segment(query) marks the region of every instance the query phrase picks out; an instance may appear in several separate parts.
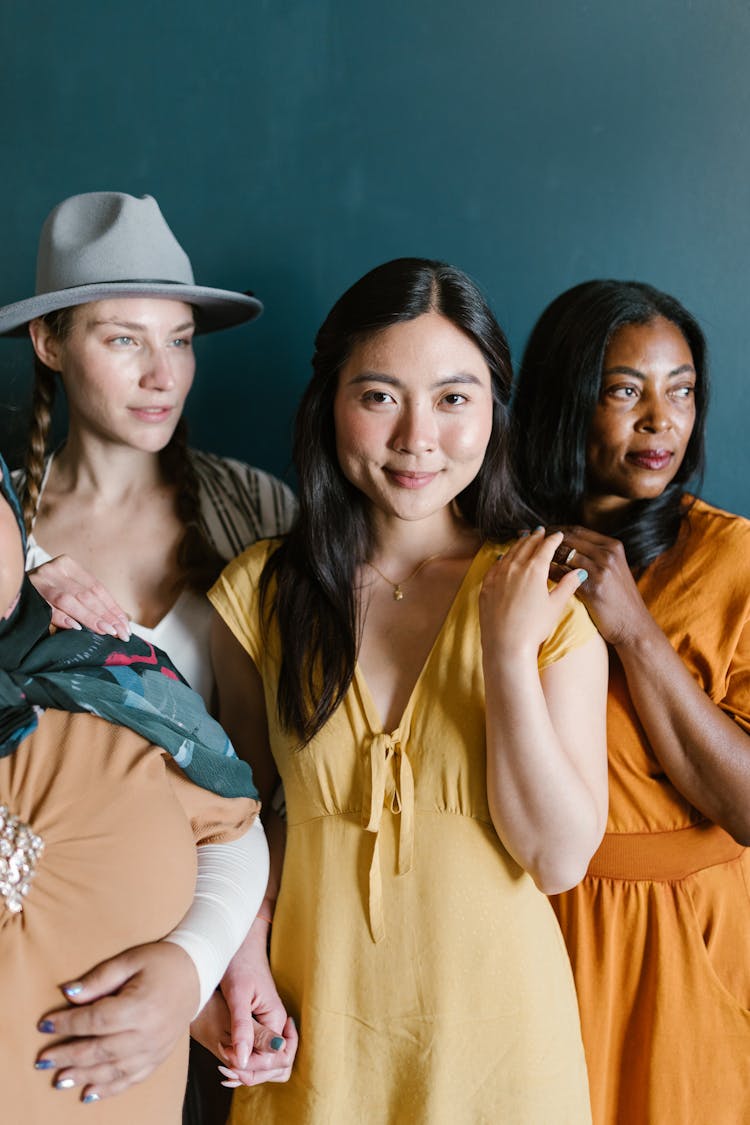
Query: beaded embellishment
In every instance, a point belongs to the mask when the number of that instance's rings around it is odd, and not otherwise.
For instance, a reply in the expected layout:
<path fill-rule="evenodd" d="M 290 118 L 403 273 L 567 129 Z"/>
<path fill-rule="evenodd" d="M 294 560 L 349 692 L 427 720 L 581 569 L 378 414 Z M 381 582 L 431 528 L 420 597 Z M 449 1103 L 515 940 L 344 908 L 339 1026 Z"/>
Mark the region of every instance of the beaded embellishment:
<path fill-rule="evenodd" d="M 0 898 L 9 912 L 16 914 L 23 910 L 23 898 L 27 895 L 39 859 L 44 849 L 44 842 L 29 826 L 11 813 L 7 806 L 0 804 Z"/>

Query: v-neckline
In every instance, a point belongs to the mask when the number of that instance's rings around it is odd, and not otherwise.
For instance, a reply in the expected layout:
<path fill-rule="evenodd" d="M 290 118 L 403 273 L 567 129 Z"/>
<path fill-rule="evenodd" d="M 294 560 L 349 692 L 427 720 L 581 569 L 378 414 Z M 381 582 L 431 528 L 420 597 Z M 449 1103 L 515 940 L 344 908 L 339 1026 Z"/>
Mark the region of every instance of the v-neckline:
<path fill-rule="evenodd" d="M 390 731 L 386 730 L 358 659 L 355 665 L 354 680 L 357 687 L 365 718 L 373 734 L 388 734 L 393 736 L 403 728 L 413 706 L 415 698 L 445 631 L 449 621 L 454 614 L 467 586 L 480 559 L 484 557 L 487 546 L 486 542 L 481 544 L 472 559 L 453 597 L 416 679 L 398 722 Z"/>

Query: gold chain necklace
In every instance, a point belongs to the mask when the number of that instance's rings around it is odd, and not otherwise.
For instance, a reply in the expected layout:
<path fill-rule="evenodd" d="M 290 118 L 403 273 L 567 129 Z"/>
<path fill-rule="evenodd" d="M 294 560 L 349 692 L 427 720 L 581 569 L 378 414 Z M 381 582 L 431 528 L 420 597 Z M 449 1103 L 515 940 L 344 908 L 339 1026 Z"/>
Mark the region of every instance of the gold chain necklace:
<path fill-rule="evenodd" d="M 374 564 L 368 561 L 367 565 L 371 567 L 393 590 L 393 600 L 398 601 L 403 600 L 404 596 L 403 587 L 418 575 L 421 570 L 430 562 L 442 556 L 442 553 L 437 553 L 426 558 L 405 578 L 398 582 L 394 582 L 390 579 Z"/>

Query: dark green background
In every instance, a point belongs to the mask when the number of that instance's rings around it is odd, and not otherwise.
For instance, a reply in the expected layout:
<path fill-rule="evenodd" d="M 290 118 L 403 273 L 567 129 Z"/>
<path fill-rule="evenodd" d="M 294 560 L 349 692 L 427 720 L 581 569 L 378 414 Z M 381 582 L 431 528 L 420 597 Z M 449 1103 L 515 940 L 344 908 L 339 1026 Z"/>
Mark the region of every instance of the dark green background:
<path fill-rule="evenodd" d="M 190 254 L 200 283 L 254 289 L 267 304 L 261 321 L 199 342 L 199 374 L 188 409 L 194 443 L 246 459 L 283 475 L 288 465 L 290 418 L 307 374 L 314 330 L 342 289 L 377 262 L 405 253 L 447 258 L 470 272 L 485 289 L 518 355 L 536 314 L 561 289 L 592 276 L 638 277 L 674 293 L 696 313 L 709 335 L 715 384 L 705 496 L 724 506 L 750 515 L 750 445 L 744 436 L 750 413 L 746 352 L 750 261 L 750 6 L 743 0 L 521 0 L 457 4 L 440 1 L 219 0 L 215 3 L 4 3 L 0 8 L 2 147 L 0 186 L 0 304 L 32 294 L 37 233 L 50 206 L 69 194 L 98 188 L 153 194 Z M 20 449 L 30 384 L 26 344 L 0 340 L 2 445 L 13 456 Z"/>

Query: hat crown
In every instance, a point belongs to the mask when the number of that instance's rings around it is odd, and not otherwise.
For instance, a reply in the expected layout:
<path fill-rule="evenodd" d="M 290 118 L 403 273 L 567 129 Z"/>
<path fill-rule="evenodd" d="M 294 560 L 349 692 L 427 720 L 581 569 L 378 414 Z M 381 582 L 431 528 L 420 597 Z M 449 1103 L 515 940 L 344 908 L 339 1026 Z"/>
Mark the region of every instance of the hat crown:
<path fill-rule="evenodd" d="M 166 222 L 155 199 L 147 195 L 140 198 L 117 192 L 90 192 L 70 197 L 53 209 L 42 227 L 37 261 L 36 294 L 40 295 L 79 286 L 105 283 L 139 281 L 164 281 L 178 284 L 195 285 L 190 261 Z"/>

